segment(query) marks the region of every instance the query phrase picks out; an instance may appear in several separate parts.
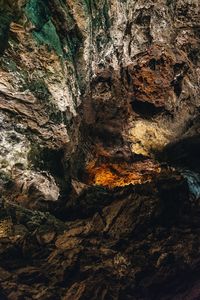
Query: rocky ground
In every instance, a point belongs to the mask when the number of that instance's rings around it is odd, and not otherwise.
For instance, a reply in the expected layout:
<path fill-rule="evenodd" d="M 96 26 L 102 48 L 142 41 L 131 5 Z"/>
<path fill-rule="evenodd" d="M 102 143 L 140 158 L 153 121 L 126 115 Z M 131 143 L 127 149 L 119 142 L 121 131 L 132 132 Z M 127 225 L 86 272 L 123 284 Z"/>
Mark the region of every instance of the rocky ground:
<path fill-rule="evenodd" d="M 200 172 L 199 161 L 200 140 L 199 136 L 200 48 L 200 5 L 198 0 L 159 0 L 155 1 L 129 0 L 50 0 L 0 0 L 0 230 L 0 299 L 16 300 L 31 299 L 73 300 L 85 299 L 190 300 L 200 299 L 200 236 Z"/>
<path fill-rule="evenodd" d="M 81 193 L 73 207 L 69 207 L 66 211 L 73 220 L 65 221 L 60 221 L 48 213 L 27 210 L 10 203 L 5 204 L 5 208 L 1 210 L 0 233 L 1 252 L 0 259 L 0 273 L 1 299 L 195 299 L 199 299 L 199 274 L 200 270 L 199 259 L 200 242 L 199 237 L 200 230 L 199 213 L 200 208 L 198 201 L 190 201 L 186 181 L 179 175 L 171 173 L 170 177 L 164 173 L 157 177 L 154 183 L 142 185 L 130 185 L 126 188 L 116 188 L 112 190 L 88 188 L 84 193 L 84 198 Z M 78 205 L 81 200 L 82 204 Z"/>

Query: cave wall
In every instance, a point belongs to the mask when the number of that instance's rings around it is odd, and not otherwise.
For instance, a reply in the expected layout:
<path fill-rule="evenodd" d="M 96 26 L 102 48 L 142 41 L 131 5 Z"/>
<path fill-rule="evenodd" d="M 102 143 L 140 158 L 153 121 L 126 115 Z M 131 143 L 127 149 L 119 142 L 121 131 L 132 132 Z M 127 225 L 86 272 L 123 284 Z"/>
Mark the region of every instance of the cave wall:
<path fill-rule="evenodd" d="M 56 201 L 63 188 L 59 175 L 53 162 L 58 160 L 66 181 L 69 179 L 70 170 L 68 162 L 79 146 L 86 149 L 84 156 L 85 161 L 89 160 L 91 155 L 98 157 L 101 148 L 110 157 L 120 152 L 122 156 L 139 155 L 150 157 L 162 149 L 167 144 L 185 135 L 198 115 L 199 69 L 199 1 L 121 1 L 117 0 L 47 1 L 1 1 L 0 11 L 1 25 L 0 29 L 1 51 L 0 76 L 1 140 L 1 178 L 9 177 L 17 183 L 17 190 L 25 180 L 24 192 L 28 193 L 29 186 L 33 184 L 38 191 L 42 189 L 32 177 L 42 176 L 48 186 L 52 186 L 52 190 L 58 185 L 56 195 L 50 197 Z M 111 140 L 107 144 L 104 140 Z"/>
<path fill-rule="evenodd" d="M 76 148 L 78 141 L 79 116 L 77 111 L 81 101 L 80 96 L 85 84 L 78 69 L 84 63 L 83 52 L 85 24 L 81 21 L 87 10 L 86 4 L 77 7 L 80 11 L 80 29 L 77 23 L 74 8 L 74 3 L 64 3 L 60 1 L 1 1 L 0 10 L 1 27 L 0 32 L 1 45 L 0 80 L 1 136 L 0 150 L 1 182 L 2 187 L 11 181 L 13 188 L 12 193 L 15 198 L 22 194 L 17 201 L 28 202 L 29 196 L 35 194 L 34 199 L 40 197 L 42 201 L 57 201 L 60 195 L 66 188 L 69 177 L 69 169 L 67 161 Z"/>
<path fill-rule="evenodd" d="M 154 0 L 0 0 L 0 215 L 0 299 L 67 299 L 121 299 L 150 300 L 183 299 L 190 300 L 199 299 L 199 273 L 200 226 L 199 175 L 187 169 L 184 174 L 161 161 L 180 161 L 199 173 L 199 127 L 200 37 L 200 5 L 198 0 Z"/>

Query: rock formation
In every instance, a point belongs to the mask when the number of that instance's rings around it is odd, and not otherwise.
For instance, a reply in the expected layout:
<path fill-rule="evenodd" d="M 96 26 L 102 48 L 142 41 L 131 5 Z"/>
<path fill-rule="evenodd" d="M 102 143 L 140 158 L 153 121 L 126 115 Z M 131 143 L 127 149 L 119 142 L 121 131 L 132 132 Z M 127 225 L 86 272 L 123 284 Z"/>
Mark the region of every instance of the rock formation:
<path fill-rule="evenodd" d="M 0 231 L 0 299 L 16 300 L 25 299 L 61 299 L 65 300 L 92 299 L 135 299 L 139 300 L 172 299 L 200 299 L 199 282 L 200 241 L 199 237 L 200 183 L 199 151 L 200 147 L 199 127 L 200 57 L 200 5 L 198 0 L 159 0 L 155 1 L 131 0 L 0 0 L 0 186 L 1 190 Z"/>

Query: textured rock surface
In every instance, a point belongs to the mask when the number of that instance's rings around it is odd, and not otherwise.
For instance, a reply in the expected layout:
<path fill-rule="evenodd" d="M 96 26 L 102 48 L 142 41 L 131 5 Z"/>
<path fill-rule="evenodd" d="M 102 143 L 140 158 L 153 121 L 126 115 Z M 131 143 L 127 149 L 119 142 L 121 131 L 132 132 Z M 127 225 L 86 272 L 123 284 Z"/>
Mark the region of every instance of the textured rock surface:
<path fill-rule="evenodd" d="M 199 299 L 199 217 L 199 159 L 200 141 L 199 137 L 200 47 L 200 5 L 198 0 L 160 0 L 154 1 L 108 0 L 0 0 L 0 187 L 1 191 L 0 234 L 0 299 L 7 299 L 191 299 Z"/>
<path fill-rule="evenodd" d="M 93 191 L 93 197 L 103 201 L 100 208 L 96 205 L 87 217 L 85 210 L 89 204 L 85 202 L 79 215 L 86 218 L 64 223 L 55 219 L 49 214 L 33 212 L 8 204 L 1 213 L 0 230 L 1 256 L 0 254 L 0 283 L 2 292 L 1 299 L 19 299 L 23 297 L 30 299 L 167 299 L 196 299 L 200 296 L 198 275 L 199 269 L 199 250 L 200 244 L 199 237 L 199 204 L 190 203 L 187 192 L 187 185 L 180 176 L 171 174 L 170 180 L 165 176 L 158 177 L 154 184 L 143 186 L 130 186 L 125 190 L 105 191 L 102 199 Z"/>
<path fill-rule="evenodd" d="M 39 165 L 33 159 L 46 150 L 53 151 L 63 151 L 66 162 L 79 144 L 82 152 L 86 143 L 86 161 L 91 160 L 91 155 L 97 158 L 102 155 L 126 157 L 134 154 L 148 157 L 163 149 L 166 145 L 192 133 L 188 131 L 192 125 L 198 115 L 199 69 L 199 1 L 193 1 L 191 6 L 188 1 L 147 1 L 68 1 L 64 4 L 60 1 L 22 1 L 10 2 L 2 0 L 1 11 L 2 24 L 1 35 L 3 43 L 0 76 L 2 137 L 1 152 L 5 153 L 11 148 L 13 149 L 0 160 L 4 173 L 9 173 L 14 166 L 30 169 L 37 169 Z M 79 139 L 79 124 L 84 132 L 84 139 Z M 60 156 L 60 165 L 64 161 Z M 67 174 L 67 165 L 63 167 Z"/>

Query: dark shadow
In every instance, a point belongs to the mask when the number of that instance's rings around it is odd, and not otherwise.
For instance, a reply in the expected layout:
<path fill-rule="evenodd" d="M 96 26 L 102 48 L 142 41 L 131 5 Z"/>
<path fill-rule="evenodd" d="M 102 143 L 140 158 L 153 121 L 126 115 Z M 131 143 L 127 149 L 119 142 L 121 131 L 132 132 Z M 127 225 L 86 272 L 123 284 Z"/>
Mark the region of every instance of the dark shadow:
<path fill-rule="evenodd" d="M 148 102 L 140 101 L 135 98 L 134 98 L 131 104 L 133 111 L 145 118 L 152 118 L 152 117 L 165 111 L 162 107 L 157 107 L 153 104 Z"/>

